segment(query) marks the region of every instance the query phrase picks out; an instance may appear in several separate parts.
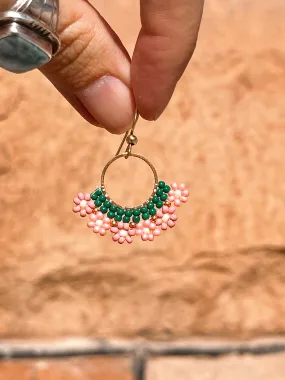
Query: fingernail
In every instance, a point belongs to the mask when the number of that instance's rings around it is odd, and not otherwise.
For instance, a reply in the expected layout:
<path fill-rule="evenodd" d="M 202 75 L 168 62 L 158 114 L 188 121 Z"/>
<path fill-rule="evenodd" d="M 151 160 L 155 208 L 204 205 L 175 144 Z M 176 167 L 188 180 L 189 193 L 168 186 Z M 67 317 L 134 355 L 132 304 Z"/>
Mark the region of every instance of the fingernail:
<path fill-rule="evenodd" d="M 128 130 L 133 120 L 135 112 L 135 104 L 132 91 L 120 80 L 112 76 L 107 75 L 101 78 L 76 94 L 83 105 L 98 123 L 112 133 L 122 133 Z"/>

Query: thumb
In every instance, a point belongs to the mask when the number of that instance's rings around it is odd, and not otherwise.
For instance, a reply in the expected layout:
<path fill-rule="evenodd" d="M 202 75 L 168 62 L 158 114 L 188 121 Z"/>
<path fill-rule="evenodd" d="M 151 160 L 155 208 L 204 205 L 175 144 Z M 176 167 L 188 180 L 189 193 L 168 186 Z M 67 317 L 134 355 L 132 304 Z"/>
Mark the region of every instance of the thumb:
<path fill-rule="evenodd" d="M 54 85 L 81 114 L 91 123 L 100 125 L 112 133 L 122 133 L 126 131 L 134 118 L 135 106 L 130 80 L 130 59 L 121 42 L 107 23 L 91 5 L 84 0 L 61 0 L 58 30 L 62 43 L 62 50 L 54 57 L 50 63 L 40 69 Z"/>

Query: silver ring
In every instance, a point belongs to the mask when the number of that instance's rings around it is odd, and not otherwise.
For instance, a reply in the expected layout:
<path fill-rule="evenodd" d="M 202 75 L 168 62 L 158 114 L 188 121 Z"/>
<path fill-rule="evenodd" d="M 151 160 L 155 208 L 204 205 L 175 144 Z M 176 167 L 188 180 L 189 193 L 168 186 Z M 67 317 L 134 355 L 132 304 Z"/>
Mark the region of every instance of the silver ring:
<path fill-rule="evenodd" d="M 41 67 L 49 62 L 53 56 L 57 54 L 60 49 L 60 39 L 56 32 L 58 19 L 58 4 L 59 0 L 4 0 L 4 5 L 0 5 L 0 67 L 14 73 L 24 73 Z M 9 9 L 2 9 L 6 6 Z"/>

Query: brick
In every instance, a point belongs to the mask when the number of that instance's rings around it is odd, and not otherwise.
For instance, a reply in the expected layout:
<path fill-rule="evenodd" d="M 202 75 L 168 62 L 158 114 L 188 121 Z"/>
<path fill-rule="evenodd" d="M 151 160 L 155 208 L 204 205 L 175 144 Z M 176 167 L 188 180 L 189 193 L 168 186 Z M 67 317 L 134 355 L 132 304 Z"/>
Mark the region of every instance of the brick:
<path fill-rule="evenodd" d="M 89 380 L 132 380 L 133 378 L 131 371 L 131 361 L 127 358 L 105 357 L 97 357 L 93 358 L 72 358 L 64 359 L 42 360 L 8 361 L 0 362 L 0 380 L 76 380 L 80 379 Z"/>
<path fill-rule="evenodd" d="M 207 358 L 196 359 L 188 358 L 160 358 L 151 360 L 148 365 L 146 380 L 230 380 L 284 380 L 285 376 L 285 354 L 268 356 L 230 356 L 217 359 Z"/>

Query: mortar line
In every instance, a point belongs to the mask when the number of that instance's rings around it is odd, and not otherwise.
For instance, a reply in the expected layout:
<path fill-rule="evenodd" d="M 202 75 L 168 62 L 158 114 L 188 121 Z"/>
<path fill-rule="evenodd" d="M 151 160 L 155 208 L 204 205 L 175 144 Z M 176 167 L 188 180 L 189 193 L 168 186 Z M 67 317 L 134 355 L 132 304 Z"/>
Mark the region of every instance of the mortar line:
<path fill-rule="evenodd" d="M 50 342 L 22 342 L 0 341 L 0 360 L 15 359 L 54 358 L 66 358 L 71 357 L 104 355 L 117 356 L 121 356 L 134 355 L 139 357 L 138 353 L 143 351 L 145 356 L 193 356 L 191 357 L 206 356 L 213 357 L 224 356 L 232 354 L 241 355 L 249 354 L 254 355 L 260 355 L 275 354 L 285 352 L 285 339 L 267 340 L 259 340 L 244 342 L 201 341 L 177 342 L 136 342 L 108 340 L 71 339 L 67 340 L 58 340 Z"/>
<path fill-rule="evenodd" d="M 133 362 L 133 366 L 134 380 L 145 380 L 147 363 L 148 359 L 148 353 L 145 347 L 144 346 L 140 346 L 135 349 L 134 357 Z"/>

